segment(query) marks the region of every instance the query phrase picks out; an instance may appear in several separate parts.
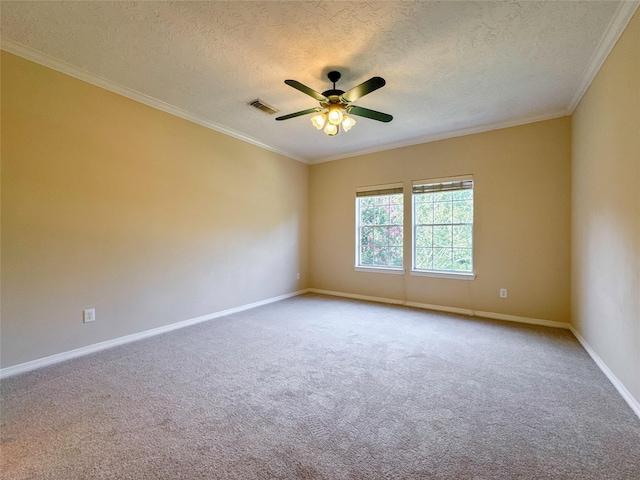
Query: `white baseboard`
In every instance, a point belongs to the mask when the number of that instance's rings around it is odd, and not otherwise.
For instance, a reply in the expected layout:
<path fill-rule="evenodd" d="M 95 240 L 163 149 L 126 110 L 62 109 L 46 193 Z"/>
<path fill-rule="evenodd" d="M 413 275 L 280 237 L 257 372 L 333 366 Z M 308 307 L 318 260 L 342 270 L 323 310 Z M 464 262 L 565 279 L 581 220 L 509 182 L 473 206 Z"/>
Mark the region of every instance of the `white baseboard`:
<path fill-rule="evenodd" d="M 566 322 L 561 322 L 489 312 L 477 311 L 461 308 L 427 304 L 386 298 L 339 292 L 311 288 L 307 291 L 314 293 L 363 300 L 396 305 L 400 305 L 437 311 L 501 320 L 559 328 L 570 330 L 597 365 L 607 377 L 636 415 L 640 418 L 640 404 L 613 373 L 589 345 L 586 341 L 575 329 L 572 325 Z"/>
<path fill-rule="evenodd" d="M 322 294 L 324 295 L 341 297 L 355 299 L 389 304 L 402 305 L 405 303 L 400 300 L 392 299 L 381 297 L 370 296 L 355 294 L 332 291 L 322 290 L 323 289 L 310 288 L 309 291 L 311 293 Z"/>
<path fill-rule="evenodd" d="M 598 366 L 611 382 L 636 415 L 640 418 L 640 404 L 613 373 L 579 333 L 568 323 L 488 312 L 476 311 L 468 309 L 404 301 L 395 299 L 339 292 L 310 288 L 217 312 L 129 335 L 49 356 L 9 367 L 0 369 L 0 379 L 9 377 L 110 348 L 168 332 L 207 321 L 265 305 L 310 292 L 320 294 L 383 303 L 472 316 L 523 323 L 569 329 Z"/>
<path fill-rule="evenodd" d="M 480 317 L 513 322 L 530 324 L 565 329 L 569 330 L 571 328 L 569 323 L 504 314 L 480 311 L 462 308 L 437 305 L 406 301 L 386 298 L 339 292 L 310 288 L 309 292 L 313 293 L 363 300 L 411 307 L 457 314 Z"/>
<path fill-rule="evenodd" d="M 640 402 L 636 399 L 633 396 L 599 356 L 573 326 L 571 326 L 570 330 L 590 356 L 596 364 L 607 377 L 636 415 L 640 418 Z"/>
<path fill-rule="evenodd" d="M 213 313 L 132 334 L 53 355 L 16 365 L 0 369 L 0 379 L 20 374 L 71 359 L 94 353 L 103 350 L 147 338 L 221 317 L 244 311 L 306 293 L 310 290 L 305 289 L 294 292 Z"/>
<path fill-rule="evenodd" d="M 569 330 L 571 325 L 567 322 L 561 322 L 549 320 L 503 314 L 493 312 L 473 311 L 473 315 L 480 317 L 528 324 L 558 328 Z"/>

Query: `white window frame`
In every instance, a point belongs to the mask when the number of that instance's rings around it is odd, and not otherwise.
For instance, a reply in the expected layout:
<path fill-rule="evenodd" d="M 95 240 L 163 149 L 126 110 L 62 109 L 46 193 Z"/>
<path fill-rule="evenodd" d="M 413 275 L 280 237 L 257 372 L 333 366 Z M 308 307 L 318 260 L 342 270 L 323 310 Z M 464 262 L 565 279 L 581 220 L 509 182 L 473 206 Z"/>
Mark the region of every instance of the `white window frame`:
<path fill-rule="evenodd" d="M 463 175 L 460 176 L 413 181 L 411 196 L 412 219 L 411 220 L 411 233 L 412 249 L 411 247 L 412 264 L 411 275 L 416 276 L 420 276 L 466 280 L 474 280 L 476 275 L 473 269 L 475 268 L 474 252 L 475 244 L 473 236 L 475 217 L 475 201 L 474 204 L 474 214 L 472 224 L 471 222 L 472 237 L 471 246 L 472 270 L 467 272 L 461 271 L 440 270 L 432 269 L 420 269 L 416 267 L 417 257 L 416 232 L 417 234 L 416 211 L 416 196 L 420 193 L 415 193 L 417 188 L 421 186 L 433 186 L 441 184 L 445 188 L 455 188 L 455 183 L 471 182 L 471 186 L 472 193 L 475 189 L 475 183 L 472 175 Z"/>
<path fill-rule="evenodd" d="M 400 267 L 360 265 L 360 242 L 361 236 L 360 213 L 360 204 L 359 199 L 362 193 L 366 193 L 372 196 L 389 194 L 399 194 L 403 195 L 402 203 L 403 219 L 406 212 L 406 208 L 404 194 L 404 187 L 403 183 L 388 184 L 360 187 L 356 188 L 355 209 L 355 258 L 354 271 L 375 273 L 398 274 L 404 274 L 404 244 L 406 237 L 406 233 L 404 227 L 404 220 L 401 226 L 403 230 L 403 245 L 401 246 L 403 254 L 403 266 Z"/>

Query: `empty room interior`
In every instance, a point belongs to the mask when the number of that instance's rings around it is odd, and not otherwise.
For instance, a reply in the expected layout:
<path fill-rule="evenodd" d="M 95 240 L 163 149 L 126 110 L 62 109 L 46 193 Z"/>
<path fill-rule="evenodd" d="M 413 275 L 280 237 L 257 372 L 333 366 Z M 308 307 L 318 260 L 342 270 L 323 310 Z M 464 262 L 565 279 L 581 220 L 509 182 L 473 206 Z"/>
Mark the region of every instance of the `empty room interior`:
<path fill-rule="evenodd" d="M 0 476 L 7 479 L 170 478 L 461 478 L 640 479 L 640 12 L 637 1 L 287 2 L 1 2 L 1 162 Z"/>

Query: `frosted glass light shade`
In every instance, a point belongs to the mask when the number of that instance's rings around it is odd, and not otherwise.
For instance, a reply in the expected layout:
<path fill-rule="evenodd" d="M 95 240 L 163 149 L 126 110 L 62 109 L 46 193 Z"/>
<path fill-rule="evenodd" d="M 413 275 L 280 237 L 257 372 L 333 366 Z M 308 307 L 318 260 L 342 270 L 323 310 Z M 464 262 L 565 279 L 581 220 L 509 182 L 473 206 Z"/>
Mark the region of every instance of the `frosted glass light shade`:
<path fill-rule="evenodd" d="M 353 125 L 355 125 L 356 121 L 352 118 L 350 117 L 344 116 L 342 123 L 343 128 L 345 132 L 350 130 Z"/>
<path fill-rule="evenodd" d="M 323 128 L 325 124 L 327 118 L 327 114 L 318 114 L 314 116 L 311 119 L 312 124 L 319 130 Z"/>
<path fill-rule="evenodd" d="M 331 123 L 327 123 L 327 124 L 324 130 L 325 133 L 330 136 L 336 135 L 338 132 L 338 126 L 335 125 Z"/>
<path fill-rule="evenodd" d="M 330 124 L 334 125 L 338 125 L 342 122 L 343 118 L 342 108 L 340 106 L 336 105 L 336 106 L 331 106 L 328 114 L 328 120 Z"/>

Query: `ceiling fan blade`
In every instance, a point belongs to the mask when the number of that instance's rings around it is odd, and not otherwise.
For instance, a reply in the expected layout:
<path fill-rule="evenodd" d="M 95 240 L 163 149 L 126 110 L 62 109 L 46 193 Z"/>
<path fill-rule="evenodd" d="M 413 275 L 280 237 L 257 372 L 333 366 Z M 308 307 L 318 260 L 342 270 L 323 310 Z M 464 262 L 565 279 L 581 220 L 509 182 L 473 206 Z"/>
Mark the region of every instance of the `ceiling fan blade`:
<path fill-rule="evenodd" d="M 374 77 L 353 88 L 341 95 L 342 98 L 348 102 L 352 102 L 384 86 L 386 82 L 383 78 L 379 77 Z"/>
<path fill-rule="evenodd" d="M 314 90 L 295 80 L 285 80 L 285 83 L 290 86 L 310 96 L 319 101 L 325 101 L 328 99 L 324 95 Z"/>
<path fill-rule="evenodd" d="M 346 107 L 346 111 L 350 114 L 354 115 L 368 118 L 383 122 L 390 122 L 393 118 L 391 115 L 380 112 L 357 106 L 351 105 Z"/>
<path fill-rule="evenodd" d="M 305 110 L 282 116 L 276 118 L 277 121 L 285 120 L 312 113 L 321 111 L 323 109 L 320 107 L 317 107 Z"/>

